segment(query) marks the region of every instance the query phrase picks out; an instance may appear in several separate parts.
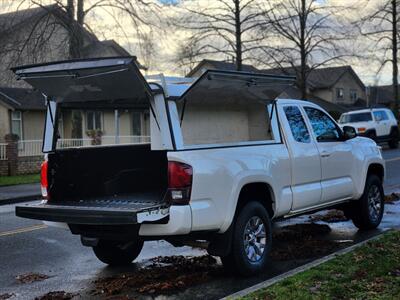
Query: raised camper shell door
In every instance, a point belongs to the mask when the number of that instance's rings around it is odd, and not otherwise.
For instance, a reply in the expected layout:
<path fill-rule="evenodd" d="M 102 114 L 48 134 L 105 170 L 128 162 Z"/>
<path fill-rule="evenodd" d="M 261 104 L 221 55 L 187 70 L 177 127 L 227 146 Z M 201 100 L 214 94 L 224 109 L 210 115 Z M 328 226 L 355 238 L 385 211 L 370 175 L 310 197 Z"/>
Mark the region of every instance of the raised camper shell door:
<path fill-rule="evenodd" d="M 129 99 L 137 103 L 148 103 L 148 97 L 151 92 L 150 87 L 140 72 L 135 57 L 117 57 L 115 58 L 105 58 L 67 61 L 35 65 L 12 68 L 18 78 L 24 80 L 47 96 L 59 102 L 81 102 L 110 100 Z"/>
<path fill-rule="evenodd" d="M 288 87 L 295 83 L 296 78 L 291 76 L 281 76 L 233 71 L 208 70 L 200 76 L 180 98 L 180 100 L 184 100 L 197 102 L 208 101 L 217 101 L 223 99 L 229 99 L 232 101 L 242 101 L 243 99 L 254 100 L 275 100 L 270 98 L 272 89 L 276 93 L 277 90 L 282 92 Z"/>

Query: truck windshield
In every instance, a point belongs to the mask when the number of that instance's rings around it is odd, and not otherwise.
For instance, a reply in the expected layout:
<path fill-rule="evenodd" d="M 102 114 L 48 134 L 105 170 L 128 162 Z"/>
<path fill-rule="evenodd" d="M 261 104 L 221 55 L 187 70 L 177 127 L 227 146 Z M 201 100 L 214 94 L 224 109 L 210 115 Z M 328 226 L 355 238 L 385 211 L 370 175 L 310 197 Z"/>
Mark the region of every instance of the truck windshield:
<path fill-rule="evenodd" d="M 358 113 L 346 114 L 342 114 L 340 118 L 339 123 L 352 123 L 361 122 L 372 121 L 372 117 L 370 112 L 365 112 L 363 113 Z"/>

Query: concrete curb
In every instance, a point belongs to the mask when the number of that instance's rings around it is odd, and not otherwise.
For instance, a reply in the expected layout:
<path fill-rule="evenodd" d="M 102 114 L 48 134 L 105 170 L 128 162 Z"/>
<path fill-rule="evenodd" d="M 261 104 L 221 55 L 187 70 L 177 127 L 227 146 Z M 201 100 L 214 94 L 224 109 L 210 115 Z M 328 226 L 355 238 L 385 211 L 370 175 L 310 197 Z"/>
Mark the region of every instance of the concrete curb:
<path fill-rule="evenodd" d="M 370 241 L 376 240 L 384 233 L 385 233 L 391 230 L 389 229 L 381 231 L 383 232 L 373 237 L 351 246 L 340 250 L 321 258 L 291 270 L 287 272 L 267 280 L 259 283 L 250 287 L 237 292 L 220 299 L 221 300 L 231 300 L 240 298 L 245 296 L 260 289 L 268 287 L 280 281 L 297 274 L 317 266 L 328 261 L 329 261 L 338 256 L 348 253 Z"/>
<path fill-rule="evenodd" d="M 40 200 L 42 197 L 41 193 L 36 195 L 30 195 L 18 197 L 14 198 L 0 199 L 0 206 L 5 205 L 19 203 L 31 201 L 36 200 Z"/>

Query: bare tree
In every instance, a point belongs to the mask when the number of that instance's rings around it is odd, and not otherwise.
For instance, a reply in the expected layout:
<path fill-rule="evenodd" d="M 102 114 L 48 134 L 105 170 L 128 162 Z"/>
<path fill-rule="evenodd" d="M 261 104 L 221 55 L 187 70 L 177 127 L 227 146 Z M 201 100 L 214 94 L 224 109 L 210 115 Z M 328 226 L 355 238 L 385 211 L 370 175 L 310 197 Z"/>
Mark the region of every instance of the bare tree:
<path fill-rule="evenodd" d="M 367 0 L 364 4 L 364 6 L 371 4 L 375 6 L 373 12 L 368 15 L 363 17 L 359 23 L 361 32 L 362 35 L 373 41 L 374 41 L 373 48 L 374 53 L 379 57 L 380 67 L 378 73 L 388 64 L 391 64 L 392 70 L 392 84 L 394 100 L 392 109 L 399 120 L 399 84 L 398 80 L 399 72 L 398 63 L 399 31 L 400 21 L 399 17 L 400 11 L 400 0 L 388 0 L 376 2 Z"/>
<path fill-rule="evenodd" d="M 136 31 L 138 39 L 141 37 L 141 30 L 150 28 L 154 26 L 158 17 L 158 12 L 161 7 L 156 1 L 138 0 L 57 0 L 53 1 L 43 0 L 19 0 L 19 5 L 14 4 L 17 1 L 12 1 L 13 5 L 16 5 L 17 10 L 23 7 L 41 7 L 52 15 L 53 21 L 67 30 L 69 37 L 69 54 L 70 58 L 78 58 L 82 56 L 82 51 L 84 35 L 84 29 L 93 32 L 89 16 L 95 16 L 95 14 L 104 14 L 110 16 L 120 31 L 124 32 L 127 27 L 132 26 Z M 48 4 L 51 3 L 56 4 L 67 13 L 63 14 L 57 13 L 57 10 L 50 10 Z M 131 21 L 130 25 L 120 23 L 121 17 Z M 38 27 L 33 27 L 32 32 L 40 30 Z M 31 42 L 30 40 L 25 42 Z"/>
<path fill-rule="evenodd" d="M 145 70 L 146 68 L 146 72 L 150 69 L 152 68 L 152 64 L 156 51 L 156 45 L 152 31 L 149 31 L 151 32 L 141 34 L 140 43 L 139 41 L 140 53 L 140 60 L 144 65 Z"/>
<path fill-rule="evenodd" d="M 259 43 L 265 38 L 265 35 L 259 35 L 257 29 L 268 24 L 262 16 L 266 13 L 265 8 L 265 1 L 261 0 L 214 0 L 210 1 L 198 0 L 193 1 L 183 0 L 178 8 L 179 8 L 181 16 L 176 24 L 180 28 L 193 34 L 184 41 L 191 47 L 182 48 L 178 55 L 181 61 L 191 63 L 194 56 L 198 58 L 213 56 L 218 57 L 232 57 L 235 62 L 237 70 L 242 70 L 243 61 L 252 59 L 252 51 L 259 47 Z M 185 58 L 185 53 L 191 56 Z"/>
<path fill-rule="evenodd" d="M 177 50 L 175 56 L 175 63 L 178 69 L 182 70 L 184 76 L 194 69 L 195 67 L 199 62 L 197 55 L 198 55 L 198 48 L 199 46 L 195 40 L 190 40 L 188 41 L 182 41 L 178 43 Z"/>
<path fill-rule="evenodd" d="M 348 39 L 342 21 L 338 20 L 339 12 L 342 12 L 345 8 L 331 5 L 317 0 L 291 0 L 287 1 L 270 2 L 270 9 L 266 11 L 265 15 L 266 21 L 270 27 L 270 44 L 260 48 L 260 61 L 272 66 L 287 70 L 288 68 L 296 75 L 303 99 L 307 99 L 307 80 L 310 72 L 318 67 L 328 65 L 350 56 L 341 43 Z M 267 29 L 263 27 L 263 32 Z"/>

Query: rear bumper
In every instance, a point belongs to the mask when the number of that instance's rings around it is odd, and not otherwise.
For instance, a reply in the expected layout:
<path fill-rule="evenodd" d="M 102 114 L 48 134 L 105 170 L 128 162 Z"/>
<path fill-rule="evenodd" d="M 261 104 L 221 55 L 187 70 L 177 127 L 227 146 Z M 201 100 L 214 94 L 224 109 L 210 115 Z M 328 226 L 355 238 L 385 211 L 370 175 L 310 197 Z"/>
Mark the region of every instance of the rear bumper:
<path fill-rule="evenodd" d="M 44 203 L 39 204 L 19 206 L 16 207 L 16 215 L 20 217 L 45 221 L 58 222 L 73 224 L 100 225 L 125 225 L 138 224 L 146 222 L 156 222 L 164 219 L 168 219 L 169 213 L 169 208 L 165 207 L 158 207 L 143 209 L 139 211 L 113 208 L 90 207 L 92 208 L 74 206 L 52 205 Z"/>

